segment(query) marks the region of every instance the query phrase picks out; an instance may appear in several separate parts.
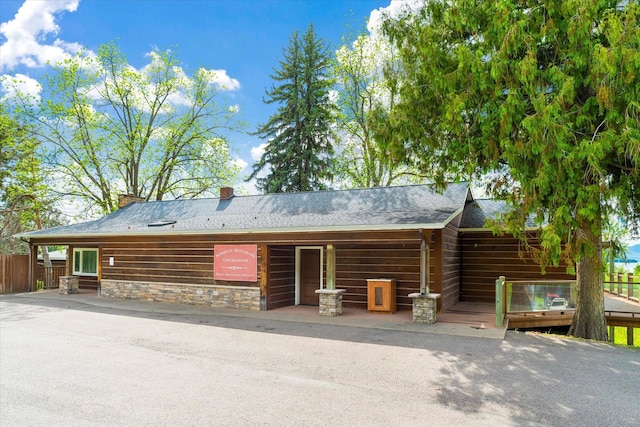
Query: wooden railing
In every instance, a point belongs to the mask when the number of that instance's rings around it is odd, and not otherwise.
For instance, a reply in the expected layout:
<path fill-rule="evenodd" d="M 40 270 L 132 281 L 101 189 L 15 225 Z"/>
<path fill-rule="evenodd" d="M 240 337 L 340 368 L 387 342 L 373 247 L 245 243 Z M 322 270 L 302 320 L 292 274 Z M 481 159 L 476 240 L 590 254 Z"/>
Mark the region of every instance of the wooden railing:
<path fill-rule="evenodd" d="M 496 326 L 503 326 L 505 318 L 510 318 L 509 328 L 518 321 L 525 327 L 540 327 L 570 325 L 572 319 L 575 301 L 575 281 L 509 281 L 502 275 L 496 282 Z M 640 312 L 606 310 L 605 315 L 609 332 L 609 341 L 614 342 L 616 329 L 626 328 L 626 345 L 637 345 L 637 336 L 634 341 L 634 336 L 640 328 Z M 624 297 L 632 301 L 638 301 L 639 278 L 629 274 L 612 276 L 605 284 L 605 290 L 613 294 Z M 562 310 L 552 307 L 553 299 L 567 300 L 567 308 Z M 526 318 L 526 322 L 521 321 Z"/>
<path fill-rule="evenodd" d="M 54 289 L 59 287 L 59 277 L 65 275 L 65 267 L 46 267 L 38 265 L 35 272 L 36 283 L 44 289 Z"/>
<path fill-rule="evenodd" d="M 509 280 L 505 280 L 502 302 L 504 313 L 507 314 L 514 312 L 538 312 L 570 310 L 575 307 L 576 297 L 576 280 L 534 280 L 530 281 L 524 280 L 513 281 Z M 564 307 L 556 307 L 553 302 L 564 302 Z"/>
<path fill-rule="evenodd" d="M 614 273 L 612 274 L 605 275 L 604 284 L 604 290 L 609 293 L 635 302 L 639 302 L 640 290 L 640 277 L 635 276 L 631 273 Z"/>
<path fill-rule="evenodd" d="M 496 326 L 503 326 L 505 318 L 509 318 L 509 328 L 516 327 L 528 328 L 567 325 L 571 323 L 576 299 L 576 280 L 521 280 L 515 281 L 507 280 L 502 275 L 496 282 Z"/>

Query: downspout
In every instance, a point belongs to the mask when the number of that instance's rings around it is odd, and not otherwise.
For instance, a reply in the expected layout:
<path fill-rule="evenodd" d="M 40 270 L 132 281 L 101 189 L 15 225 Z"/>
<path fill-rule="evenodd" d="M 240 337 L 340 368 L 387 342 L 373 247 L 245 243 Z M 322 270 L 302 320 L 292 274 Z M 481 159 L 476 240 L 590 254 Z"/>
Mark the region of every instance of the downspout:
<path fill-rule="evenodd" d="M 428 278 L 430 267 L 429 245 L 428 243 L 423 229 L 419 229 L 419 233 L 421 238 L 421 247 L 420 252 L 421 256 L 420 271 L 420 294 L 425 295 L 429 293 Z"/>

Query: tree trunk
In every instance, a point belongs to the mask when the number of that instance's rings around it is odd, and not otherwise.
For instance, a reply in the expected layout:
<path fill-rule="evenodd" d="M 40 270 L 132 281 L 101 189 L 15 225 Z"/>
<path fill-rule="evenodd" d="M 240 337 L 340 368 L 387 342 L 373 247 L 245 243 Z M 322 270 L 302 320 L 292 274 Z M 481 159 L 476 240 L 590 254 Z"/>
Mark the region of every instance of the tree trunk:
<path fill-rule="evenodd" d="M 575 337 L 605 341 L 607 340 L 607 327 L 604 309 L 604 296 L 602 284 L 602 265 L 600 237 L 589 230 L 581 230 L 594 249 L 582 257 L 577 263 L 577 299 L 576 308 L 569 334 Z"/>
<path fill-rule="evenodd" d="M 48 250 L 48 247 L 45 245 L 44 244 L 41 248 L 43 256 L 43 259 L 44 267 L 52 268 L 52 264 Z"/>

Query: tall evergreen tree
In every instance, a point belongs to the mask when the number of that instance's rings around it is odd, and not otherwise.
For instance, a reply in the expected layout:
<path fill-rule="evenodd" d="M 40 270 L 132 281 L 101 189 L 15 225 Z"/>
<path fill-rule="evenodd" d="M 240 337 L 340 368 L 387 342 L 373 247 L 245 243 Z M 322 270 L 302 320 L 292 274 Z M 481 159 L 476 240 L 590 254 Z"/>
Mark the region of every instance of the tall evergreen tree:
<path fill-rule="evenodd" d="M 431 0 L 418 14 L 387 22 L 386 29 L 397 44 L 404 73 L 399 102 L 391 117 L 397 152 L 427 159 L 444 176 L 498 173 L 487 190 L 508 202 L 512 211 L 503 218 L 504 229 L 524 239 L 528 219 L 534 217 L 540 227 L 541 247 L 533 252 L 541 265 L 567 262 L 576 265 L 578 294 L 570 335 L 606 341 L 607 333 L 601 277 L 602 228 L 610 215 L 623 219 L 631 231 L 640 228 L 640 31 L 640 3 L 636 1 L 556 1 L 483 2 L 475 0 Z"/>
<path fill-rule="evenodd" d="M 293 33 L 279 63 L 281 67 L 270 76 L 276 82 L 266 94 L 265 104 L 279 104 L 278 110 L 266 123 L 259 126 L 255 134 L 268 140 L 265 150 L 260 160 L 254 165 L 252 173 L 248 179 L 256 178 L 258 189 L 267 193 L 310 191 L 325 189 L 327 183 L 331 178 L 330 166 L 333 153 L 331 125 L 335 114 L 335 106 L 330 102 L 329 93 L 333 83 L 330 77 L 330 57 L 327 46 L 315 33 L 312 24 L 301 38 L 297 31 Z M 258 176 L 265 169 L 269 171 L 266 176 Z"/>

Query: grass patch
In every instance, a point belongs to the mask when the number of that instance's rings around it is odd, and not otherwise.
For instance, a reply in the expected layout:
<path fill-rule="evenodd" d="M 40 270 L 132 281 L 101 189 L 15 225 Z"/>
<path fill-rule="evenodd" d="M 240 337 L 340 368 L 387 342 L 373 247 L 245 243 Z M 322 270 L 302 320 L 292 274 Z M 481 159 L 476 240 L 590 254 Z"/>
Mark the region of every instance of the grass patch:
<path fill-rule="evenodd" d="M 613 343 L 619 345 L 627 345 L 627 328 L 623 327 L 614 327 L 614 336 Z M 633 328 L 633 333 L 634 345 L 631 347 L 640 348 L 640 328 Z"/>

